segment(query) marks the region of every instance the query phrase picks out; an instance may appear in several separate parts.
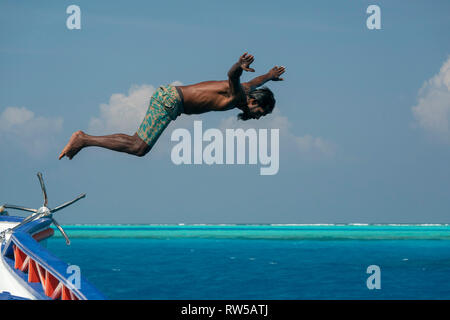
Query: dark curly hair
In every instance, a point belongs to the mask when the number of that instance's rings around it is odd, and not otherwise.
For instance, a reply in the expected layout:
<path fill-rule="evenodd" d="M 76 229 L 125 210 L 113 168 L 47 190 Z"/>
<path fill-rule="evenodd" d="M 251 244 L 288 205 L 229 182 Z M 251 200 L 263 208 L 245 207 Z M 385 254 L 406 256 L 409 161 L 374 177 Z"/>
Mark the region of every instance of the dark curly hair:
<path fill-rule="evenodd" d="M 275 99 L 273 93 L 268 87 L 263 87 L 258 89 L 253 90 L 248 93 L 248 97 L 256 100 L 259 107 L 263 108 L 264 112 L 264 116 L 272 112 L 274 108 L 275 104 Z M 245 120 L 254 119 L 251 113 L 247 111 L 238 114 L 238 119 L 245 121 Z"/>

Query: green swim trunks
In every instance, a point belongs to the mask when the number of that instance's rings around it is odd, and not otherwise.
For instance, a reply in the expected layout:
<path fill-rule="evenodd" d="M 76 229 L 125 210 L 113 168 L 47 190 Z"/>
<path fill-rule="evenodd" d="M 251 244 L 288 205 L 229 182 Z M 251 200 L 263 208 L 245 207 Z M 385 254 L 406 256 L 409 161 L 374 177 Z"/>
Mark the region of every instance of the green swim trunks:
<path fill-rule="evenodd" d="M 183 100 L 179 92 L 175 86 L 169 85 L 162 86 L 157 89 L 151 98 L 148 110 L 137 132 L 138 136 L 151 147 L 153 146 L 164 130 L 169 125 L 170 121 L 175 120 L 183 111 Z"/>

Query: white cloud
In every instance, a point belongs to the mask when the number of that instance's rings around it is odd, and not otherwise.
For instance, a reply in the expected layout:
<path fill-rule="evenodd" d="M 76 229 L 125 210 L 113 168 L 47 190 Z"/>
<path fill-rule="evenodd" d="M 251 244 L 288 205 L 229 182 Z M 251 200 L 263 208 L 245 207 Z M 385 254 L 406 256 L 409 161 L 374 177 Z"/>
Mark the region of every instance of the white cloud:
<path fill-rule="evenodd" d="M 238 120 L 236 116 L 230 117 L 223 120 L 220 125 L 222 130 L 229 128 L 233 129 L 238 128 L 248 129 L 251 128 L 260 129 L 264 128 L 271 129 L 280 129 L 280 147 L 284 149 L 287 152 L 292 152 L 300 154 L 300 155 L 314 158 L 321 157 L 331 157 L 335 155 L 336 151 L 336 146 L 335 144 L 320 137 L 314 137 L 310 134 L 306 134 L 302 136 L 296 136 L 292 131 L 292 125 L 288 118 L 282 115 L 278 109 L 275 109 L 273 113 L 257 120 L 252 120 L 244 121 Z"/>
<path fill-rule="evenodd" d="M 109 103 L 100 105 L 100 115 L 90 119 L 89 130 L 95 134 L 124 133 L 132 134 L 136 131 L 146 112 L 151 95 L 154 93 L 155 89 L 152 85 L 144 85 L 139 86 L 135 85 L 129 89 L 128 95 L 118 93 L 112 94 L 109 100 Z"/>
<path fill-rule="evenodd" d="M 109 103 L 100 105 L 100 115 L 90 119 L 89 130 L 89 134 L 105 135 L 115 133 L 124 133 L 132 135 L 137 131 L 148 109 L 150 99 L 156 89 L 153 85 L 144 84 L 142 85 L 134 85 L 129 88 L 128 95 L 117 93 L 110 96 Z M 190 116 L 182 115 L 175 121 L 170 123 L 168 128 L 164 131 L 152 150 L 152 156 L 161 156 L 169 154 L 172 146 L 170 144 L 170 135 L 173 130 L 177 128 L 192 128 L 194 120 L 199 120 L 199 116 Z M 170 84 L 175 86 L 184 85 L 179 81 L 175 81 Z"/>
<path fill-rule="evenodd" d="M 7 144 L 7 149 L 13 144 L 22 148 L 29 154 L 34 155 L 41 156 L 47 152 L 53 147 L 56 147 L 57 136 L 62 131 L 63 120 L 61 117 L 49 118 L 41 116 L 35 116 L 34 112 L 24 107 L 7 107 L 0 115 L 0 142 Z"/>
<path fill-rule="evenodd" d="M 418 94 L 418 104 L 412 108 L 412 111 L 420 127 L 432 134 L 432 135 L 450 143 L 450 129 L 449 125 L 450 121 L 450 56 L 442 66 L 438 74 L 437 74 L 424 83 Z"/>
<path fill-rule="evenodd" d="M 335 152 L 335 145 L 319 137 L 314 137 L 308 134 L 301 137 L 294 137 L 294 140 L 300 152 L 306 154 L 312 153 L 325 155 L 328 156 L 333 156 Z"/>
<path fill-rule="evenodd" d="M 127 94 L 117 93 L 111 95 L 108 103 L 100 105 L 100 115 L 90 119 L 89 128 L 89 133 L 98 134 L 125 133 L 130 134 L 134 134 L 137 130 L 146 113 L 151 96 L 156 91 L 155 86 L 145 84 L 141 85 L 132 85 Z M 174 81 L 171 85 L 182 85 L 181 81 Z"/>
<path fill-rule="evenodd" d="M 177 80 L 173 82 L 170 84 L 173 86 L 181 86 L 184 84 L 180 81 Z"/>

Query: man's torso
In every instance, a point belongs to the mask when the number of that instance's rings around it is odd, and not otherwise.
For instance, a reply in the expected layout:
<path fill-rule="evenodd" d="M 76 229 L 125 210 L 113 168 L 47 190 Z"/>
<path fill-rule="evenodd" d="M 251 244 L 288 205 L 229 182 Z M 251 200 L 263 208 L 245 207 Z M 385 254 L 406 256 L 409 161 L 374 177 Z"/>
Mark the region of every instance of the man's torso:
<path fill-rule="evenodd" d="M 243 88 L 239 95 L 232 95 L 230 91 L 229 82 L 226 80 L 222 81 L 207 81 L 185 86 L 177 86 L 182 90 L 184 109 L 184 113 L 189 114 L 198 114 L 210 111 L 225 111 L 239 106 L 246 103 L 245 85 L 242 86 Z"/>

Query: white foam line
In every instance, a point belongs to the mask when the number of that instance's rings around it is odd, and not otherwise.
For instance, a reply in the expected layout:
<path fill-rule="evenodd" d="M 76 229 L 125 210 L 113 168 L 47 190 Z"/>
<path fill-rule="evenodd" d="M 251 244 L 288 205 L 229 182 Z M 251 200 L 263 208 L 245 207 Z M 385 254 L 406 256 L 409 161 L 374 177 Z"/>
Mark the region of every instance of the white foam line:
<path fill-rule="evenodd" d="M 450 225 L 449 223 L 427 223 L 419 224 L 397 223 L 377 223 L 373 224 L 365 223 L 335 223 L 337 224 L 330 223 L 292 224 L 202 224 L 198 223 L 194 224 L 181 223 L 163 224 L 108 224 L 68 224 L 64 226 L 91 227 L 101 226 L 121 227 L 119 226 L 128 227 L 135 227 L 158 226 L 210 226 L 214 227 L 229 226 L 240 226 L 244 227 L 249 226 L 264 226 L 283 227 L 296 226 L 300 227 L 305 226 L 394 226 L 398 227 L 407 226 L 432 227 L 446 227 Z"/>

